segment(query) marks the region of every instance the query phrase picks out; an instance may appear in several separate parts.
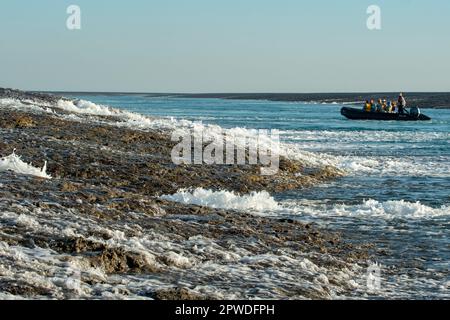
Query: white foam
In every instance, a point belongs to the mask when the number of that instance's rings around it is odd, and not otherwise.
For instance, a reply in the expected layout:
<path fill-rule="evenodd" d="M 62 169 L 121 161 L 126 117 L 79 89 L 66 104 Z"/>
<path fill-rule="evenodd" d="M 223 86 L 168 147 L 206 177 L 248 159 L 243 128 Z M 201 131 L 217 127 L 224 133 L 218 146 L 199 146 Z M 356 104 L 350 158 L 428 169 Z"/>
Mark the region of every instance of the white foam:
<path fill-rule="evenodd" d="M 147 129 L 174 129 L 184 125 L 184 126 L 193 124 L 189 121 L 161 118 L 154 118 L 146 116 L 140 114 L 103 105 L 84 100 L 71 101 L 62 99 L 58 101 L 57 106 L 59 108 L 79 115 L 100 116 L 108 116 L 116 118 L 110 121 L 103 120 L 101 121 L 112 125 L 134 129 L 146 130 Z M 78 121 L 83 119 L 80 118 L 75 118 L 71 119 L 66 116 L 66 120 L 74 120 Z"/>
<path fill-rule="evenodd" d="M 46 160 L 42 169 L 33 166 L 22 161 L 20 156 L 16 155 L 14 151 L 11 155 L 1 158 L 0 159 L 0 172 L 5 171 L 12 171 L 20 174 L 37 176 L 42 178 L 51 179 L 52 177 L 46 173 L 47 164 Z"/>
<path fill-rule="evenodd" d="M 306 158 L 318 165 L 325 164 L 339 168 L 348 174 L 357 175 L 400 176 L 429 176 L 450 177 L 450 158 L 445 155 L 438 156 L 423 154 L 404 155 L 400 157 L 395 154 L 389 155 L 389 151 L 406 149 L 412 151 L 415 147 L 420 151 L 424 149 L 425 145 L 446 143 L 450 138 L 450 133 L 446 132 L 400 131 L 389 131 L 385 130 L 377 131 L 364 130 L 360 131 L 325 130 L 317 131 L 310 130 L 300 131 L 288 131 L 280 132 L 283 141 L 288 141 L 285 148 L 290 158 Z M 361 150 L 375 151 L 381 149 L 382 156 L 361 154 Z"/>
<path fill-rule="evenodd" d="M 221 191 L 213 191 L 200 188 L 191 191 L 185 189 L 179 190 L 175 195 L 165 195 L 160 198 L 167 200 L 187 204 L 191 204 L 215 208 L 237 210 L 247 211 L 250 210 L 261 212 L 272 210 L 276 210 L 280 207 L 273 197 L 271 197 L 269 193 L 265 191 L 259 192 L 253 192 L 249 194 L 241 196 L 236 194 L 236 193 L 223 190 Z"/>
<path fill-rule="evenodd" d="M 165 256 L 165 260 L 171 265 L 182 268 L 187 268 L 191 266 L 192 264 L 189 258 L 183 256 L 179 254 L 172 251 L 169 251 Z"/>
<path fill-rule="evenodd" d="M 23 102 L 20 101 L 20 100 L 8 98 L 4 98 L 0 99 L 0 107 L 5 108 L 20 110 L 26 111 L 30 111 L 36 113 L 53 113 L 53 110 L 50 109 L 48 103 L 38 103 L 27 100 Z"/>
<path fill-rule="evenodd" d="M 52 298 L 64 299 L 77 298 L 109 298 L 113 299 L 142 298 L 141 294 L 144 290 L 149 291 L 172 286 L 181 279 L 184 285 L 204 295 L 225 299 L 242 299 L 263 298 L 270 299 L 323 297 L 321 298 L 364 297 L 366 292 L 366 269 L 341 260 L 335 256 L 299 250 L 287 246 L 278 250 L 261 246 L 259 241 L 250 240 L 244 246 L 241 237 L 219 238 L 211 238 L 199 234 L 188 238 L 154 229 L 144 229 L 138 224 L 121 220 L 104 226 L 97 223 L 89 217 L 81 215 L 72 209 L 61 207 L 42 210 L 38 208 L 7 204 L 8 208 L 0 210 L 0 224 L 25 226 L 34 232 L 48 237 L 64 235 L 104 244 L 111 248 L 121 248 L 126 251 L 138 253 L 148 259 L 150 264 L 165 271 L 149 278 L 147 274 L 116 274 L 112 276 L 107 276 L 102 268 L 93 269 L 89 261 L 82 257 L 70 256 L 39 247 L 31 249 L 18 246 L 10 246 L 0 240 L 0 275 L 10 281 L 23 282 L 32 286 L 46 288 L 52 292 Z M 382 287 L 390 286 L 388 290 L 379 293 L 380 297 L 391 297 L 393 292 L 400 298 L 410 297 L 411 291 L 400 291 L 404 282 L 399 279 L 385 283 Z M 433 292 L 433 296 L 444 295 L 445 283 L 441 292 Z M 239 286 L 243 282 L 253 284 L 250 286 Z M 280 203 L 280 210 L 284 209 Z"/>
<path fill-rule="evenodd" d="M 356 176 L 369 174 L 372 176 L 406 176 L 421 177 L 425 176 L 430 177 L 450 177 L 450 157 L 446 156 L 439 157 L 421 156 L 406 156 L 402 157 L 388 156 L 334 156 L 330 162 L 330 164 L 348 173 Z"/>
<path fill-rule="evenodd" d="M 323 216 L 330 217 L 335 216 L 368 218 L 381 218 L 389 220 L 397 218 L 408 219 L 426 219 L 450 215 L 450 207 L 444 206 L 437 208 L 430 207 L 419 202 L 409 202 L 402 200 L 395 200 L 383 202 L 370 199 L 356 205 L 336 204 L 330 207 L 325 204 L 318 203 L 314 201 L 290 202 L 286 202 L 281 204 L 285 209 L 284 213 L 315 216 Z M 284 212 L 282 210 L 278 212 Z"/>
<path fill-rule="evenodd" d="M 285 130 L 279 132 L 292 140 L 297 141 L 300 143 L 316 142 L 317 144 L 311 146 L 319 147 L 325 143 L 333 148 L 334 143 L 344 144 L 357 142 L 361 143 L 380 142 L 406 142 L 410 143 L 415 142 L 427 142 L 439 140 L 444 141 L 448 141 L 450 138 L 450 132 L 427 132 L 423 131 L 373 130 L 359 130 L 355 131 L 337 130 Z"/>
<path fill-rule="evenodd" d="M 103 105 L 98 105 L 92 102 L 84 100 L 79 100 L 73 101 L 60 99 L 57 104 L 57 107 L 64 110 L 75 113 L 93 115 L 112 116 L 118 114 L 118 111 Z"/>

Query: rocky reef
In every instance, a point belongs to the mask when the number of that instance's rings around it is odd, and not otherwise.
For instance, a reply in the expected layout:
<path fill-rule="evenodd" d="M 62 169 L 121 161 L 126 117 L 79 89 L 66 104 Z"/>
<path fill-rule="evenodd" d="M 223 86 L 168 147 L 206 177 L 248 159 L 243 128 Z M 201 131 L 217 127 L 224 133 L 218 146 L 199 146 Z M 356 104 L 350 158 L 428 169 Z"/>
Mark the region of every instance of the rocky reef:
<path fill-rule="evenodd" d="M 182 189 L 228 190 L 240 195 L 261 191 L 274 193 L 309 187 L 340 176 L 341 172 L 331 167 L 312 167 L 304 162 L 281 158 L 279 172 L 274 176 L 260 176 L 258 165 L 174 165 L 170 156 L 174 144 L 168 130 L 122 126 L 123 120 L 114 116 L 71 112 L 60 106 L 59 101 L 71 101 L 57 96 L 0 89 L 0 158 L 15 153 L 24 161 L 36 167 L 46 166 L 46 172 L 53 178 L 47 179 L 8 170 L 0 172 L 0 298 L 65 299 L 142 299 L 301 298 L 331 298 L 356 292 L 371 250 L 370 246 L 354 246 L 337 234 L 297 220 L 267 217 L 253 213 L 171 202 L 161 199 L 161 195 L 173 194 Z"/>

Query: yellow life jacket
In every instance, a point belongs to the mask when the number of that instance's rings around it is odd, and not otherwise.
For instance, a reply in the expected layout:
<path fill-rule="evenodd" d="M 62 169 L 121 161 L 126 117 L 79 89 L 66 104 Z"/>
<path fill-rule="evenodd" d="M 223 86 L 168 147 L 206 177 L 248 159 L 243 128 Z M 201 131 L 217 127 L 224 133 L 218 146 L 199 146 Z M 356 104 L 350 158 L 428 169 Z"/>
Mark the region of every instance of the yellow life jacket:
<path fill-rule="evenodd" d="M 367 112 L 370 112 L 371 110 L 371 104 L 370 103 L 366 103 L 365 106 L 364 110 Z"/>

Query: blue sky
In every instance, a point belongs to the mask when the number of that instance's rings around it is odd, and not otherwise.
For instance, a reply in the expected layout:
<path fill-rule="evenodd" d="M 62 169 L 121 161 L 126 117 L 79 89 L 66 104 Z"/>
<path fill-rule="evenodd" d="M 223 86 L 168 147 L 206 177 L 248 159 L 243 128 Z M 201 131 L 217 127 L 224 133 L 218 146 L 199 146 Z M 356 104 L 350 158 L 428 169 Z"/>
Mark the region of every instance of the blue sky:
<path fill-rule="evenodd" d="M 2 0 L 0 6 L 0 87 L 40 90 L 167 92 L 323 92 L 368 91 L 450 91 L 450 0 L 345 0 L 341 1 L 323 0 L 308 1 L 296 0 L 137 0 L 120 1 L 93 0 Z M 66 8 L 71 4 L 79 5 L 82 11 L 82 30 L 70 31 L 66 28 Z M 373 4 L 380 6 L 382 11 L 382 31 L 369 31 L 366 26 L 367 7 Z"/>

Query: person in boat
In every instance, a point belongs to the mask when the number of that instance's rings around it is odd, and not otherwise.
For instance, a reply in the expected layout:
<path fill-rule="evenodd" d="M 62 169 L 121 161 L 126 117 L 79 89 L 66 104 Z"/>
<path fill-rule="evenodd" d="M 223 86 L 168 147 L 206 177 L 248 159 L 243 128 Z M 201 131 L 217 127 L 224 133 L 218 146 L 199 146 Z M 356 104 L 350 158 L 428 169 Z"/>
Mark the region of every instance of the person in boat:
<path fill-rule="evenodd" d="M 372 99 L 370 100 L 370 104 L 371 108 L 370 111 L 373 112 L 375 111 L 376 107 L 374 99 Z"/>
<path fill-rule="evenodd" d="M 382 108 L 381 112 L 387 112 L 387 99 L 384 99 L 382 104 Z"/>
<path fill-rule="evenodd" d="M 364 107 L 364 111 L 366 112 L 370 112 L 371 110 L 371 102 L 370 104 L 369 100 L 366 100 Z"/>
<path fill-rule="evenodd" d="M 392 101 L 392 108 L 391 112 L 395 113 L 396 111 L 397 103 L 394 101 Z"/>
<path fill-rule="evenodd" d="M 393 106 L 392 101 L 389 101 L 387 104 L 385 111 L 388 113 L 392 113 L 392 110 Z"/>
<path fill-rule="evenodd" d="M 405 112 L 406 105 L 406 101 L 402 93 L 401 92 L 398 98 L 398 113 L 400 114 L 404 114 Z"/>
<path fill-rule="evenodd" d="M 378 102 L 376 106 L 376 112 L 380 112 L 382 111 L 382 107 L 383 103 L 381 98 L 377 100 L 379 101 Z"/>

